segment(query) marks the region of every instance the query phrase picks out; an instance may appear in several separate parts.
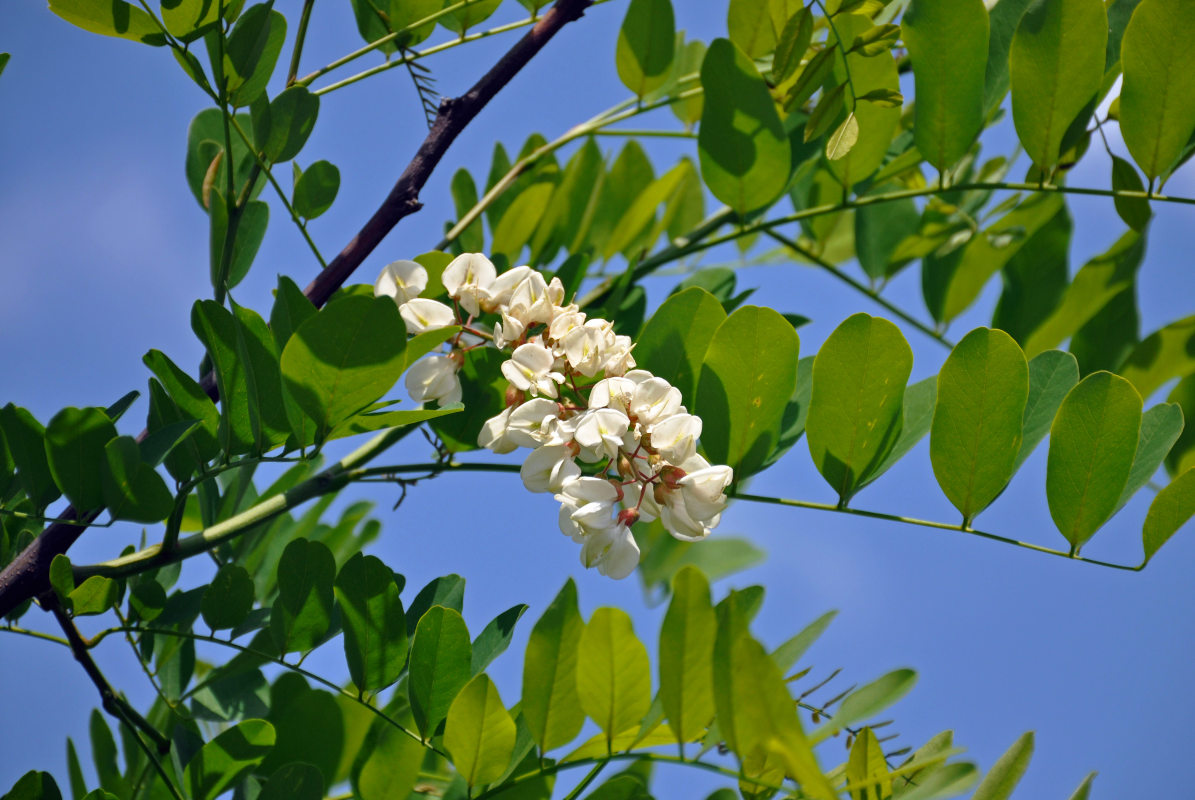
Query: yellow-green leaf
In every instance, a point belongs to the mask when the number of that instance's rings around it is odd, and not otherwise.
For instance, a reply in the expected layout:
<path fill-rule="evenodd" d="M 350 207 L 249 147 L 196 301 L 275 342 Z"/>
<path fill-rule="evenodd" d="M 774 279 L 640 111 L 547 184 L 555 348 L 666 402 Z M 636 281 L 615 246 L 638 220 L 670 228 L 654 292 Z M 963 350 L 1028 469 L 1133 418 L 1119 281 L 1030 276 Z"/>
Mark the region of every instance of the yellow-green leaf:
<path fill-rule="evenodd" d="M 470 787 L 493 782 L 504 774 L 514 752 L 516 736 L 515 723 L 503 704 L 496 688 L 488 676 L 483 673 L 473 678 L 460 692 L 451 704 L 445 725 L 444 744 L 451 756 L 456 769 Z"/>
<path fill-rule="evenodd" d="M 700 735 L 714 717 L 712 658 L 716 631 L 716 619 L 710 597 L 708 580 L 697 567 L 685 566 L 673 577 L 672 600 L 661 627 L 659 651 L 660 700 L 672 731 L 679 741 L 688 741 Z"/>
<path fill-rule="evenodd" d="M 578 648 L 584 625 L 577 607 L 576 585 L 570 578 L 532 629 L 525 652 L 522 690 L 521 711 L 533 738 L 544 752 L 572 741 L 580 731 L 585 715 L 578 696 L 577 679 Z"/>
<path fill-rule="evenodd" d="M 1156 553 L 1195 513 L 1195 465 L 1181 474 L 1159 492 L 1151 504 L 1143 526 L 1143 541 L 1145 556 L 1145 561 L 1149 561 Z"/>
<path fill-rule="evenodd" d="M 640 725 L 651 704 L 651 673 L 646 648 L 634 633 L 630 617 L 620 609 L 604 607 L 596 610 L 582 632 L 578 646 L 577 694 L 582 708 L 598 725 L 610 743 L 617 734 Z"/>
<path fill-rule="evenodd" d="M 675 53 L 675 21 L 670 0 L 631 0 L 618 37 L 615 60 L 618 74 L 624 85 L 640 98 L 662 85 L 668 80 Z"/>
<path fill-rule="evenodd" d="M 1195 314 L 1169 324 L 1145 338 L 1133 349 L 1119 373 L 1133 384 L 1143 397 L 1147 398 L 1170 379 L 1195 373 Z"/>
<path fill-rule="evenodd" d="M 1027 768 L 1034 750 L 1034 732 L 1027 732 L 1018 738 L 1003 755 L 999 758 L 976 788 L 971 800 L 1008 800 Z"/>

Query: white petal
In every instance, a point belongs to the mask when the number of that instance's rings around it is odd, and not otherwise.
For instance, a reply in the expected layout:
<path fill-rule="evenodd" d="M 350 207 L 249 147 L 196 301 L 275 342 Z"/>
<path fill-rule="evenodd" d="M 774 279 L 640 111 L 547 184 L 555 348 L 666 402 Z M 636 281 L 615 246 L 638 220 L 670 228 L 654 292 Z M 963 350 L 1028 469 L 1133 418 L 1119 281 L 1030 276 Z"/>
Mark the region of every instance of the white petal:
<path fill-rule="evenodd" d="M 374 284 L 374 296 L 390 296 L 400 305 L 417 297 L 426 288 L 428 277 L 425 268 L 416 262 L 408 260 L 399 260 L 385 266 Z"/>
<path fill-rule="evenodd" d="M 400 312 L 406 324 L 408 333 L 416 334 L 449 326 L 456 322 L 455 314 L 451 308 L 444 304 L 437 301 L 425 298 L 415 298 L 404 303 L 400 307 Z"/>

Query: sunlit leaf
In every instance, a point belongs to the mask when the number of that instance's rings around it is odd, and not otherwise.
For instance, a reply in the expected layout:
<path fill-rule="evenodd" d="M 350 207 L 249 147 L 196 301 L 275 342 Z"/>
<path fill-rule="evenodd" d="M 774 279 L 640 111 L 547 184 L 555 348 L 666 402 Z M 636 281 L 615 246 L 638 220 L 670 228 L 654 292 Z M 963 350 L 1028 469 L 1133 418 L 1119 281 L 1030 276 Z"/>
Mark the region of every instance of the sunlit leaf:
<path fill-rule="evenodd" d="M 425 739 L 430 739 L 447 714 L 454 699 L 471 677 L 471 645 L 468 630 L 460 614 L 454 610 L 437 605 L 431 607 L 419 620 L 411 647 L 408 687 L 412 713 L 420 731 Z"/>
<path fill-rule="evenodd" d="M 1034 748 L 1034 732 L 1027 732 L 1017 739 L 992 767 L 977 787 L 971 800 L 1008 800 L 1028 767 Z"/>
<path fill-rule="evenodd" d="M 49 4 L 50 10 L 63 19 L 89 32 L 136 41 L 154 46 L 160 46 L 166 43 L 165 37 L 150 15 L 143 10 L 121 0 L 53 0 Z"/>
<path fill-rule="evenodd" d="M 186 766 L 183 779 L 192 800 L 212 800 L 232 788 L 263 761 L 275 743 L 275 731 L 270 723 L 260 719 L 248 719 L 226 730 L 204 745 Z"/>
<path fill-rule="evenodd" d="M 1148 397 L 1170 379 L 1195 373 L 1195 316 L 1190 316 L 1169 324 L 1151 334 L 1136 346 L 1118 372 L 1133 384 L 1143 397 Z"/>
<path fill-rule="evenodd" d="M 1150 506 L 1143 527 L 1143 541 L 1146 561 L 1150 560 L 1156 553 L 1195 513 L 1195 467 L 1191 467 L 1177 477 L 1157 494 Z"/>
<path fill-rule="evenodd" d="M 718 327 L 727 316 L 717 298 L 700 287 L 693 287 L 668 297 L 647 321 L 636 340 L 635 356 L 639 366 L 667 380 L 680 390 L 683 397 L 692 402 L 706 351 Z"/>
<path fill-rule="evenodd" d="M 661 627 L 659 653 L 660 698 L 671 729 L 678 741 L 688 741 L 700 735 L 714 717 L 712 659 L 717 620 L 710 599 L 708 579 L 697 569 L 690 566 L 681 569 L 672 580 L 673 597 Z"/>
<path fill-rule="evenodd" d="M 619 33 L 615 59 L 618 74 L 623 83 L 632 93 L 641 98 L 661 85 L 668 79 L 674 56 L 675 25 L 671 0 L 631 0 Z"/>
<path fill-rule="evenodd" d="M 547 751 L 572 741 L 580 731 L 585 717 L 577 692 L 578 649 L 584 625 L 577 607 L 576 585 L 570 578 L 532 629 L 525 652 L 522 689 L 521 710 L 532 735 L 542 751 Z"/>
<path fill-rule="evenodd" d="M 909 669 L 898 669 L 853 691 L 844 698 L 832 718 L 809 734 L 810 742 L 815 744 L 824 740 L 835 732 L 874 717 L 899 700 L 911 690 L 917 679 L 917 673 Z"/>
<path fill-rule="evenodd" d="M 443 743 L 451 755 L 455 766 L 470 787 L 490 783 L 503 775 L 514 751 L 516 735 L 515 724 L 503 704 L 496 688 L 488 676 L 483 673 L 473 678 L 456 696 L 447 714 Z"/>
<path fill-rule="evenodd" d="M 82 510 L 103 506 L 102 468 L 97 469 L 95 465 L 104 463 L 104 446 L 117 435 L 116 427 L 101 408 L 68 408 L 61 409 L 50 421 L 45 430 L 45 449 L 49 468 L 58 486 L 76 508 Z"/>
<path fill-rule="evenodd" d="M 639 724 L 651 705 L 651 673 L 646 648 L 634 633 L 630 617 L 620 609 L 604 607 L 596 610 L 582 631 L 577 648 L 577 697 L 585 714 L 595 721 L 610 743 L 617 734 Z"/>
<path fill-rule="evenodd" d="M 344 627 L 344 649 L 351 679 L 360 691 L 378 691 L 398 681 L 407 656 L 406 618 L 393 571 L 376 557 L 363 555 L 358 552 L 344 564 L 336 578 L 334 589 Z"/>

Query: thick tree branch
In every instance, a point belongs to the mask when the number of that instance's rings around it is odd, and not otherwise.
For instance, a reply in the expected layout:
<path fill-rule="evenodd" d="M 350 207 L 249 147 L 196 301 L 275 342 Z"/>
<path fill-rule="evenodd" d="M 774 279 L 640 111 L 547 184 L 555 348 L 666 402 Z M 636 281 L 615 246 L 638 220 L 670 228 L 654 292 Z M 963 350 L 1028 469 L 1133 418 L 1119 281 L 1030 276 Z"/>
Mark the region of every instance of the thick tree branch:
<path fill-rule="evenodd" d="M 564 25 L 581 17 L 594 0 L 560 0 L 467 92 L 458 98 L 444 99 L 429 133 L 379 208 L 345 247 L 305 290 L 307 295 L 318 308 L 343 284 L 402 218 L 420 210 L 419 193 L 453 141 L 487 104 L 544 46 Z M 52 557 L 69 549 L 99 512 L 82 515 L 71 506 L 59 516 L 73 522 L 53 524 L 46 529 L 0 573 L 0 616 L 7 614 L 26 600 L 49 590 L 48 570 Z M 200 384 L 213 400 L 218 396 L 215 375 L 209 372 Z"/>

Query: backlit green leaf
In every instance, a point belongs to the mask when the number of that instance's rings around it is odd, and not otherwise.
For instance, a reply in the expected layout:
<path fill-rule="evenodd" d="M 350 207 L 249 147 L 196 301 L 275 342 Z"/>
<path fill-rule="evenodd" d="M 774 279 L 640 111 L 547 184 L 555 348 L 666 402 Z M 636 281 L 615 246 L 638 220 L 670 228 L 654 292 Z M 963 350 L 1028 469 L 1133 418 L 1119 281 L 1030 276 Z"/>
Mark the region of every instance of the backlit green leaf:
<path fill-rule="evenodd" d="M 411 647 L 408 688 L 413 716 L 424 739 L 430 739 L 447 714 L 454 699 L 471 677 L 471 645 L 468 630 L 460 614 L 455 610 L 437 605 L 431 607 L 419 620 Z"/>
<path fill-rule="evenodd" d="M 506 610 L 491 620 L 473 642 L 472 647 L 471 672 L 476 675 L 486 669 L 492 661 L 508 649 L 514 634 L 515 626 L 528 607 L 524 604 L 518 604 Z"/>
<path fill-rule="evenodd" d="M 336 768 L 340 760 L 345 740 L 344 716 L 335 696 L 329 692 L 304 688 L 291 694 L 281 695 L 275 682 L 270 708 L 270 718 L 276 730 L 276 745 L 257 771 L 269 775 L 288 763 L 301 762 L 316 766 L 326 782 L 334 779 Z"/>
<path fill-rule="evenodd" d="M 705 355 L 694 405 L 703 422 L 702 443 L 712 462 L 730 465 L 739 480 L 760 470 L 779 441 L 784 410 L 796 384 L 799 339 L 791 324 L 775 311 L 766 307 L 744 306 L 725 319 L 716 330 Z"/>
<path fill-rule="evenodd" d="M 710 45 L 702 64 L 701 73 L 705 96 L 698 145 L 702 176 L 713 195 L 742 215 L 765 206 L 781 195 L 788 182 L 791 154 L 789 143 L 766 84 L 749 58 L 728 39 L 715 39 Z"/>
<path fill-rule="evenodd" d="M 1134 385 L 1142 397 L 1148 397 L 1170 379 L 1195 373 L 1195 316 L 1190 316 L 1172 323 L 1156 331 L 1138 344 L 1129 355 L 1119 373 Z"/>
<path fill-rule="evenodd" d="M 516 736 L 515 724 L 503 704 L 496 688 L 488 676 L 482 673 L 473 678 L 457 695 L 448 712 L 445 728 L 444 743 L 458 771 L 470 787 L 489 783 L 503 776 L 514 751 Z"/>
<path fill-rule="evenodd" d="M 821 726 L 810 733 L 810 741 L 814 744 L 823 741 L 834 732 L 874 717 L 896 702 L 911 690 L 917 679 L 917 673 L 909 669 L 898 669 L 848 694 L 842 701 L 835 715 Z"/>
<path fill-rule="evenodd" d="M 72 590 L 69 595 L 70 605 L 75 616 L 81 616 L 102 614 L 119 603 L 121 592 L 120 584 L 113 580 L 102 576 L 93 575 Z"/>
<path fill-rule="evenodd" d="M 1171 476 L 1182 474 L 1188 467 L 1195 466 L 1195 372 L 1180 381 L 1168 396 L 1168 401 L 1177 404 L 1181 407 L 1186 424 L 1179 438 L 1171 449 L 1166 459 L 1166 467 Z"/>
<path fill-rule="evenodd" d="M 214 630 L 234 628 L 246 618 L 254 603 L 254 585 L 251 577 L 245 568 L 237 564 L 227 564 L 221 567 L 204 593 L 201 608 L 201 613 L 206 624 Z"/>
<path fill-rule="evenodd" d="M 314 423 L 317 440 L 326 437 L 334 426 L 377 400 L 392 387 L 404 368 L 405 326 L 393 301 L 386 297 L 349 296 L 331 302 L 317 314 L 300 324 L 281 355 L 281 374 L 284 385 L 299 407 Z"/>
<path fill-rule="evenodd" d="M 893 447 L 880 464 L 859 487 L 861 489 L 878 479 L 905 455 L 931 431 L 937 399 L 937 379 L 932 376 L 906 387 L 902 403 L 902 420 L 900 433 Z"/>
<path fill-rule="evenodd" d="M 1152 184 L 1157 177 L 1165 178 L 1183 151 L 1195 128 L 1195 105 L 1189 101 L 1195 94 L 1195 53 L 1190 46 L 1190 31 L 1195 29 L 1195 6 L 1182 0 L 1142 0 L 1125 29 L 1121 46 L 1121 58 L 1124 78 L 1119 100 L 1119 122 L 1125 145 Z"/>
<path fill-rule="evenodd" d="M 979 327 L 970 333 L 953 349 L 938 375 L 937 401 L 930 441 L 930 456 L 935 476 L 947 497 L 962 514 L 965 526 L 1001 493 L 1013 475 L 1016 456 L 1020 448 L 1023 419 L 1029 391 L 1029 374 L 1025 356 L 1014 340 L 1002 331 Z"/>
<path fill-rule="evenodd" d="M 31 770 L 21 776 L 8 792 L 3 796 L 3 800 L 62 800 L 62 795 L 54 779 L 49 773 Z"/>
<path fill-rule="evenodd" d="M 682 397 L 692 403 L 705 354 L 717 328 L 726 318 L 726 313 L 716 298 L 702 288 L 692 287 L 667 298 L 646 323 L 636 340 L 635 356 L 639 366 L 668 381 L 681 391 Z"/>
<path fill-rule="evenodd" d="M 1013 118 L 1018 136 L 1027 153 L 1037 166 L 1047 171 L 1057 163 L 1064 138 L 1073 123 L 1085 125 L 1103 76 L 1108 25 L 1103 2 L 1099 0 L 1035 0 L 1024 13 L 1013 37 L 1009 53 Z"/>
<path fill-rule="evenodd" d="M 313 94 L 304 87 L 295 85 L 286 89 L 270 103 L 270 132 L 264 146 L 266 158 L 275 163 L 285 162 L 293 158 L 299 153 L 306 142 L 315 124 L 319 109 L 319 96 Z"/>
<path fill-rule="evenodd" d="M 359 690 L 372 692 L 385 688 L 398 680 L 407 657 L 406 619 L 393 571 L 376 557 L 363 555 L 358 551 L 341 569 L 335 581 L 335 594 L 339 604 L 344 631 L 344 648 L 351 678 Z"/>
<path fill-rule="evenodd" d="M 332 204 L 337 196 L 340 184 L 340 174 L 338 168 L 326 160 L 319 160 L 312 164 L 301 174 L 294 187 L 292 202 L 295 212 L 306 219 L 313 219 L 324 213 Z"/>
<path fill-rule="evenodd" d="M 1129 382 L 1122 377 L 1101 371 L 1087 377 L 1067 394 L 1052 424 L 1046 482 L 1047 498 L 1052 516 L 1060 532 L 1077 549 L 1087 541 L 1115 510 L 1117 501 L 1128 480 L 1137 446 L 1141 424 L 1141 397 Z"/>
<path fill-rule="evenodd" d="M 577 607 L 576 584 L 570 578 L 532 629 L 525 652 L 521 704 L 522 714 L 535 741 L 544 752 L 572 741 L 580 731 L 585 717 L 577 692 L 578 647 L 584 624 Z"/>
<path fill-rule="evenodd" d="M 161 18 L 169 34 L 187 41 L 197 37 L 205 29 L 213 25 L 218 20 L 220 5 L 219 0 L 162 0 L 161 5 Z"/>
<path fill-rule="evenodd" d="M 1141 197 L 1126 197 L 1117 195 L 1114 199 L 1114 205 L 1121 219 L 1135 231 L 1143 232 L 1152 215 L 1148 200 Z M 1112 155 L 1112 170 L 1111 185 L 1113 190 L 1119 191 L 1145 192 L 1145 186 L 1135 168 L 1128 161 Z"/>
<path fill-rule="evenodd" d="M 913 129 L 916 145 L 926 159 L 940 171 L 946 171 L 966 154 L 982 127 L 984 114 L 983 104 L 989 25 L 987 10 L 981 0 L 915 0 L 903 18 L 902 34 L 913 65 L 916 99 Z"/>
<path fill-rule="evenodd" d="M 353 790 L 363 800 L 389 800 L 396 797 L 406 798 L 414 786 L 427 751 L 414 735 L 399 729 L 384 719 L 373 719 L 365 739 L 353 762 L 351 774 Z M 397 693 L 385 710 L 388 716 L 395 720 L 408 731 L 414 729 L 414 722 L 404 694 Z"/>
<path fill-rule="evenodd" d="M 800 0 L 730 0 L 727 17 L 727 23 L 730 39 L 751 58 L 757 58 L 773 51 L 787 21 L 801 6 Z"/>
<path fill-rule="evenodd" d="M 596 610 L 582 632 L 577 650 L 577 694 L 582 710 L 598 724 L 609 743 L 619 733 L 638 726 L 651 705 L 651 671 L 646 649 L 634 633 L 630 617 L 620 609 L 604 607 Z"/>
<path fill-rule="evenodd" d="M 165 45 L 165 38 L 151 16 L 141 9 L 120 0 L 52 0 L 49 4 L 50 10 L 63 19 L 89 32 L 137 41 L 154 46 Z"/>
<path fill-rule="evenodd" d="M 668 79 L 674 56 L 675 34 L 675 22 L 670 0 L 631 0 L 618 37 L 615 61 L 619 77 L 627 88 L 638 97 L 642 97 L 660 86 Z"/>
<path fill-rule="evenodd" d="M 1195 513 L 1195 467 L 1190 467 L 1159 492 L 1151 504 L 1143 526 L 1143 541 L 1146 563 L 1150 560 L 1156 553 Z"/>
<path fill-rule="evenodd" d="M 999 758 L 976 788 L 971 800 L 1008 800 L 1028 767 L 1034 748 L 1034 732 L 1027 732 L 1017 739 L 1003 755 Z"/>
<path fill-rule="evenodd" d="M 142 461 L 137 443 L 131 436 L 120 436 L 109 441 L 105 446 L 107 469 L 102 471 L 104 502 L 113 518 L 142 522 L 156 522 L 162 520 L 171 512 L 174 499 L 162 478 L 152 467 Z"/>
<path fill-rule="evenodd" d="M 1116 511 L 1121 508 L 1142 488 L 1153 478 L 1184 429 L 1184 413 L 1177 404 L 1163 403 L 1150 408 L 1143 414 L 1139 439 L 1128 481 L 1117 502 Z"/>
<path fill-rule="evenodd" d="M 183 777 L 183 782 L 188 788 L 192 800 L 212 800 L 235 786 L 264 760 L 275 743 L 275 731 L 270 723 L 260 719 L 248 719 L 226 730 L 207 743 L 195 754 L 187 765 Z"/>
<path fill-rule="evenodd" d="M 464 34 L 470 29 L 483 22 L 491 16 L 499 6 L 502 0 L 475 0 L 462 8 L 444 17 L 440 17 L 439 23 L 445 28 L 455 33 Z"/>
<path fill-rule="evenodd" d="M 672 582 L 672 600 L 661 627 L 659 651 L 659 696 L 670 727 L 678 741 L 687 742 L 701 735 L 714 716 L 712 659 L 716 627 L 716 619 L 710 597 L 708 580 L 696 567 L 687 566 L 678 571 Z"/>
<path fill-rule="evenodd" d="M 56 483 L 75 507 L 80 510 L 92 509 L 103 505 L 102 467 L 96 468 L 105 462 L 104 448 L 108 441 L 116 437 L 117 432 L 108 415 L 100 408 L 68 408 L 61 409 L 50 421 L 45 432 L 45 445 L 47 462 Z"/>
<path fill-rule="evenodd" d="M 1069 800 L 1089 800 L 1091 786 L 1097 773 L 1093 772 L 1087 775 L 1069 798 Z"/>
<path fill-rule="evenodd" d="M 224 52 L 223 71 L 227 81 L 227 89 L 231 103 L 237 107 L 248 107 L 265 89 L 276 64 L 286 36 L 286 19 L 281 13 L 272 10 L 272 2 L 254 5 L 241 14 L 228 37 Z"/>
<path fill-rule="evenodd" d="M 290 542 L 282 553 L 277 572 L 278 594 L 271 613 L 270 632 L 281 653 L 310 651 L 331 628 L 333 612 L 333 583 L 336 571 L 334 556 L 323 542 L 297 538 Z"/>
<path fill-rule="evenodd" d="M 17 469 L 17 475 L 26 494 L 37 509 L 42 509 L 60 495 L 49 465 L 45 443 L 45 429 L 30 412 L 10 402 L 0 410 L 0 427 L 3 431 L 8 451 Z"/>
<path fill-rule="evenodd" d="M 842 323 L 829 337 L 817 355 L 813 367 L 813 384 L 806 434 L 812 458 L 822 475 L 845 503 L 882 462 L 896 443 L 902 428 L 902 399 L 912 366 L 912 351 L 897 327 L 890 322 L 864 314 L 855 314 Z"/>
<path fill-rule="evenodd" d="M 851 800 L 869 800 L 874 797 L 884 798 L 891 795 L 892 781 L 882 748 L 871 728 L 867 727 L 860 732 L 850 750 L 845 772 L 848 786 L 859 788 L 850 790 Z"/>

